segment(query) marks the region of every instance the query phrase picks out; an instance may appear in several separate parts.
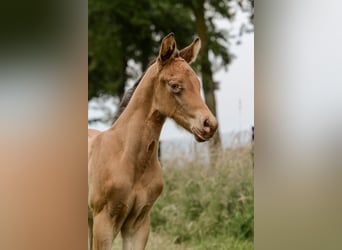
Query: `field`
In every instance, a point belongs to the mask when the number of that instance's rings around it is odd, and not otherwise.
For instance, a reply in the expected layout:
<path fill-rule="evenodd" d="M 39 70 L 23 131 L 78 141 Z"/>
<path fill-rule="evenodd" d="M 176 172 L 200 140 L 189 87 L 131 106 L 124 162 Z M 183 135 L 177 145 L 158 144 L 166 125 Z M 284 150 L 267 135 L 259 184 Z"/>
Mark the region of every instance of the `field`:
<path fill-rule="evenodd" d="M 252 146 L 248 145 L 243 147 L 226 150 L 218 156 L 216 161 L 210 164 L 198 157 L 194 160 L 180 159 L 178 156 L 176 160 L 164 160 L 162 164 L 165 186 L 162 194 L 153 207 L 151 215 L 152 230 L 147 247 L 150 250 L 164 249 L 175 250 L 192 249 L 196 250 L 213 249 L 246 250 L 253 249 L 254 229 L 254 200 Z M 121 242 L 118 236 L 113 249 L 121 249 Z"/>

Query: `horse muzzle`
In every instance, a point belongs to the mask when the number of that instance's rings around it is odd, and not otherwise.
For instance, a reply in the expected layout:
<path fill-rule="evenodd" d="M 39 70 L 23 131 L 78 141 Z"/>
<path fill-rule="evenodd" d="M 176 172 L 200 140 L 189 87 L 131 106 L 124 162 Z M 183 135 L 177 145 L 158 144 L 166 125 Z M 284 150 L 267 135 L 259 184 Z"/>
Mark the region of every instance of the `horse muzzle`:
<path fill-rule="evenodd" d="M 196 141 L 201 142 L 207 141 L 208 140 L 214 135 L 217 130 L 218 126 L 217 120 L 215 118 L 209 119 L 210 118 L 205 118 L 200 124 L 200 126 L 193 126 L 191 129 L 191 130 L 195 137 Z"/>

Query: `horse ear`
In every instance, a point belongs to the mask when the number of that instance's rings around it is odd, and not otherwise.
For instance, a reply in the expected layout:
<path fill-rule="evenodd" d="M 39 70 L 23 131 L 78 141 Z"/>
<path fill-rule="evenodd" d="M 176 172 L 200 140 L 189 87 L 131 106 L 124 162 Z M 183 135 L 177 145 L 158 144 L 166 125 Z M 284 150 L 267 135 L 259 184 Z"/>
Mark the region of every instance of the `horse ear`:
<path fill-rule="evenodd" d="M 170 33 L 165 37 L 163 39 L 160 48 L 158 59 L 163 63 L 165 62 L 175 55 L 176 50 L 176 42 L 174 38 L 174 33 Z"/>
<path fill-rule="evenodd" d="M 191 44 L 180 51 L 179 54 L 182 58 L 190 64 L 196 60 L 198 54 L 201 47 L 201 42 L 200 38 L 196 38 Z"/>

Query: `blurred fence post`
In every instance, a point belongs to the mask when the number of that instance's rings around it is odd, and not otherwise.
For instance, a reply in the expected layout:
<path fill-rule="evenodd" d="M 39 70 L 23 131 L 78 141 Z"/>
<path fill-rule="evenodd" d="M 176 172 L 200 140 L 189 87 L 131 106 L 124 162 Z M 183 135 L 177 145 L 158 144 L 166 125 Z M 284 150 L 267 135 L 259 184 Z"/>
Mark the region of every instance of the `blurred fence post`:
<path fill-rule="evenodd" d="M 251 148 L 251 152 L 252 162 L 253 170 L 254 168 L 254 126 L 252 126 L 252 138 L 251 145 L 252 143 Z"/>
<path fill-rule="evenodd" d="M 252 142 L 254 142 L 254 126 L 252 126 Z"/>

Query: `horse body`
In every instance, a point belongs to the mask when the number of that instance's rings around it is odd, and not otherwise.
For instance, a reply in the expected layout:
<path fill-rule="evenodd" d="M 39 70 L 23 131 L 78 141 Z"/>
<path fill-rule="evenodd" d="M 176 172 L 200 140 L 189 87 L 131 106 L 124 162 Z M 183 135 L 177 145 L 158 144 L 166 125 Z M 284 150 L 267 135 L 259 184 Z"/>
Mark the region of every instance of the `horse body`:
<path fill-rule="evenodd" d="M 163 190 L 163 180 L 162 173 L 158 159 L 158 145 L 161 129 L 167 117 L 171 118 L 186 129 L 194 134 L 197 141 L 204 141 L 212 137 L 217 128 L 217 122 L 201 98 L 199 81 L 188 63 L 196 57 L 200 44 L 197 38 L 191 45 L 179 52 L 176 48 L 173 34 L 169 34 L 163 40 L 157 61 L 149 67 L 133 94 L 132 98 L 123 112 L 109 130 L 102 132 L 94 130 L 88 130 L 88 183 L 89 193 L 88 197 L 89 211 L 88 221 L 90 228 L 89 244 L 96 250 L 110 250 L 113 240 L 121 230 L 123 241 L 123 249 L 145 249 L 150 229 L 150 220 L 149 215 L 151 207 Z"/>

